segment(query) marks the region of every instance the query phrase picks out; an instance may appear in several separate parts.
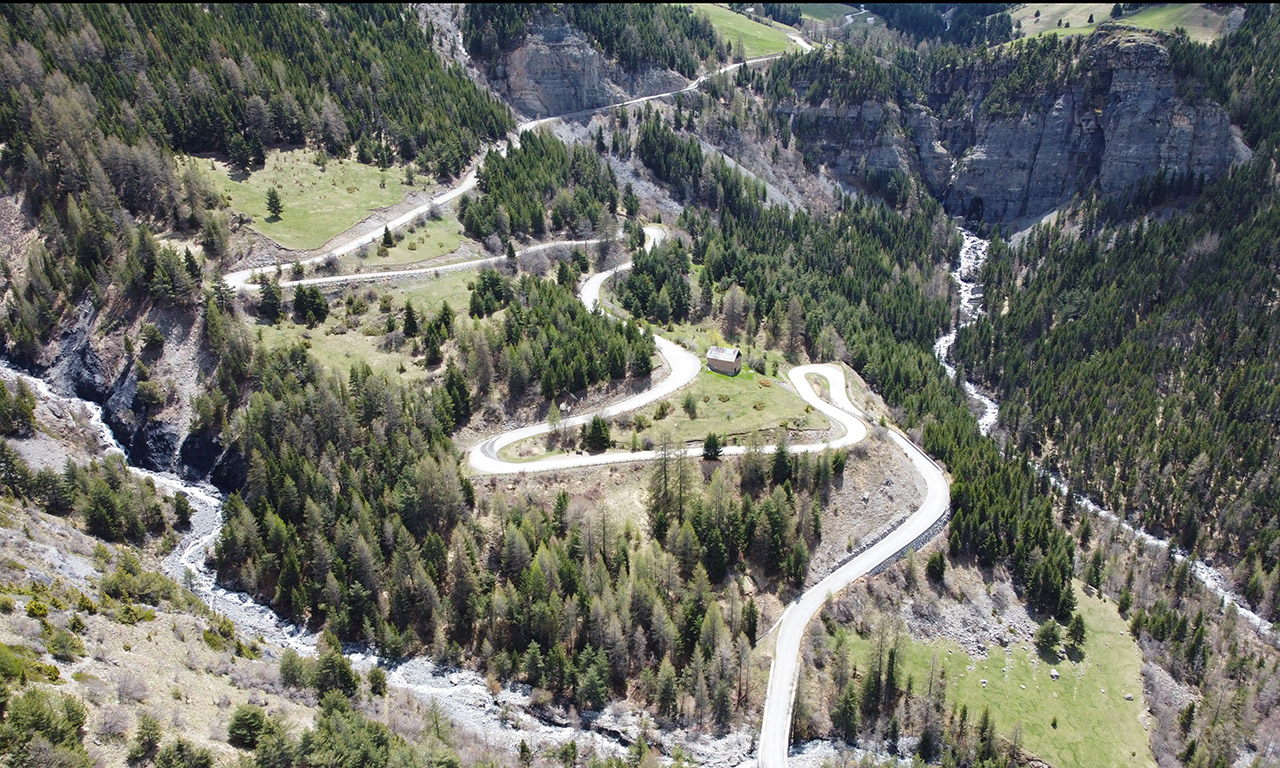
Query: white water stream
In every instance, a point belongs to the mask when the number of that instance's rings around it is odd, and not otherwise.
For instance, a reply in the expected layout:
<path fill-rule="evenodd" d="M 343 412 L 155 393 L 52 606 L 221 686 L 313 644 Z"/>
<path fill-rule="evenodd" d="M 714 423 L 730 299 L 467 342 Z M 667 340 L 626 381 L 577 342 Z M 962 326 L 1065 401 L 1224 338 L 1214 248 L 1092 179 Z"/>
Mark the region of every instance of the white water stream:
<path fill-rule="evenodd" d="M 536 750 L 575 740 L 582 752 L 617 756 L 625 751 L 620 739 L 598 731 L 547 723 L 530 714 L 528 687 L 509 685 L 492 695 L 482 675 L 472 671 L 445 667 L 422 657 L 394 665 L 379 659 L 367 648 L 349 648 L 347 655 L 359 669 L 382 663 L 390 668 L 389 682 L 440 708 L 442 714 L 457 725 L 465 739 L 481 739 L 489 748 L 512 753 L 523 740 Z M 172 493 L 186 493 L 193 509 L 190 531 L 164 561 L 164 572 L 190 589 L 212 609 L 228 617 L 242 634 L 308 655 L 315 654 L 317 635 L 284 619 L 243 593 L 220 588 L 204 560 L 220 533 L 222 496 L 212 485 L 184 481 L 175 475 L 131 467 L 132 471 Z M 965 231 L 959 266 L 953 273 L 960 287 L 962 328 L 981 315 L 982 288 L 976 278 L 987 256 L 987 242 Z M 744 762 L 753 749 L 751 734 L 738 729 L 722 738 L 678 739 L 700 765 L 731 766 Z M 10 378 L 20 378 L 41 398 L 83 410 L 99 435 L 103 451 L 128 456 L 104 421 L 102 409 L 95 403 L 54 393 L 45 381 L 26 375 L 0 360 L 0 371 Z M 1240 615 L 1266 639 L 1275 639 L 1271 625 L 1246 607 L 1219 572 L 1198 559 L 1192 563 L 1194 575 L 1226 603 L 1233 604 Z M 614 733 L 637 734 L 643 727 L 641 714 L 610 707 L 594 721 Z M 1133 526 L 1082 496 L 1076 502 L 1097 516 L 1121 524 L 1146 546 L 1169 547 L 1169 543 Z M 965 390 L 983 406 L 979 424 L 985 435 L 995 426 L 999 405 L 965 380 Z M 957 370 L 945 361 L 956 340 L 955 329 L 937 339 L 934 352 L 952 377 Z M 677 735 L 660 731 L 656 740 L 668 746 L 677 742 Z M 1050 475 L 1053 484 L 1062 494 L 1068 490 L 1061 478 Z M 1179 562 L 1187 555 L 1174 551 Z"/>
<path fill-rule="evenodd" d="M 957 368 L 948 362 L 948 356 L 956 341 L 958 330 L 971 324 L 984 313 L 982 302 L 983 297 L 982 286 L 978 279 L 988 254 L 989 242 L 961 229 L 964 240 L 961 250 L 959 263 L 952 273 L 959 289 L 960 305 L 959 322 L 955 328 L 938 338 L 934 346 L 935 354 L 949 376 L 955 378 Z M 999 410 L 998 404 L 966 379 L 962 384 L 969 397 L 981 405 L 982 413 L 978 420 L 981 433 L 988 436 L 996 424 Z"/>
<path fill-rule="evenodd" d="M 958 330 L 970 324 L 984 313 L 983 289 L 978 277 L 987 258 L 989 242 L 962 229 L 963 242 L 959 263 L 952 273 L 959 289 L 960 315 L 958 327 L 939 337 L 934 346 L 935 353 L 949 376 L 955 377 L 957 368 L 946 360 L 955 343 Z M 1204 561 L 1196 559 L 1191 564 L 1193 575 L 1222 601 L 1224 609 L 1233 604 L 1238 615 L 1255 628 L 1263 639 L 1275 642 L 1275 631 L 1270 623 L 1249 609 L 1243 598 L 1235 593 L 1226 577 Z M 1145 546 L 1166 549 L 1174 545 L 1131 524 L 1122 517 L 1081 495 L 1076 495 L 1076 504 L 1098 517 L 1120 525 Z M 981 405 L 982 413 L 978 420 L 980 430 L 985 436 L 996 426 L 999 404 L 980 391 L 972 382 L 965 380 L 963 384 L 967 395 Z M 1047 475 L 1057 491 L 1064 495 L 1070 491 L 1063 478 L 1041 467 L 1037 469 Z M 1174 560 L 1179 563 L 1188 558 L 1186 553 L 1174 547 Z"/>
<path fill-rule="evenodd" d="M 624 755 L 626 747 L 617 739 L 597 731 L 546 723 L 528 713 L 530 696 L 527 686 L 510 685 L 492 695 L 483 676 L 476 672 L 443 666 L 422 657 L 395 664 L 380 659 L 367 648 L 348 647 L 345 655 L 362 671 L 377 663 L 388 667 L 388 682 L 409 691 L 425 703 L 432 704 L 458 728 L 459 746 L 480 742 L 500 752 L 514 753 L 523 739 L 534 751 L 576 740 L 581 754 Z M 316 654 L 317 635 L 284 619 L 246 594 L 219 587 L 205 560 L 221 531 L 223 498 L 217 489 L 207 484 L 188 482 L 173 474 L 156 472 L 130 466 L 131 471 L 170 493 L 186 493 L 192 506 L 191 528 L 162 564 L 166 574 L 188 588 L 212 609 L 230 619 L 243 636 L 308 655 Z M 0 361 L 0 373 L 7 379 L 21 379 L 41 400 L 57 402 L 69 411 L 83 413 L 99 437 L 102 453 L 128 456 L 103 418 L 102 408 L 95 403 L 55 393 L 46 382 L 15 369 L 6 361 Z M 735 765 L 751 748 L 751 738 L 743 733 L 716 741 L 703 764 L 715 764 L 716 753 L 727 752 L 724 765 Z M 610 731 L 637 734 L 641 725 L 639 715 L 610 709 L 595 718 L 597 723 Z"/>

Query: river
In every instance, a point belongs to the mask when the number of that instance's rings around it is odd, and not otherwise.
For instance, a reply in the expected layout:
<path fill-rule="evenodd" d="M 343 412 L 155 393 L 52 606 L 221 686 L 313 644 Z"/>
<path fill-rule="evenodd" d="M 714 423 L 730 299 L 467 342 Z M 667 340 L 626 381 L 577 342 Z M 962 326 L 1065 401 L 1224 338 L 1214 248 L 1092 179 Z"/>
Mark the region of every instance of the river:
<path fill-rule="evenodd" d="M 964 240 L 958 262 L 952 272 L 960 298 L 959 321 L 956 327 L 937 339 L 933 348 L 939 361 L 950 376 L 955 377 L 957 369 L 948 359 L 959 329 L 969 325 L 985 313 L 983 305 L 983 287 L 980 281 L 981 271 L 987 259 L 989 242 L 968 231 L 960 229 Z M 1275 643 L 1276 635 L 1271 624 L 1248 608 L 1247 603 L 1233 591 L 1227 577 L 1202 560 L 1194 559 L 1191 566 L 1194 576 L 1222 602 L 1223 606 L 1234 605 L 1240 617 L 1255 628 L 1264 639 Z M 1131 524 L 1125 519 L 1082 495 L 1076 495 L 1076 504 L 1097 517 L 1120 525 L 1146 547 L 1166 549 L 1172 546 L 1169 542 Z M 966 379 L 963 383 L 964 389 L 980 412 L 978 422 L 981 433 L 988 436 L 997 423 L 999 404 Z M 1055 489 L 1063 495 L 1069 492 L 1067 484 L 1061 477 L 1038 465 L 1038 470 L 1048 476 Z M 1187 558 L 1187 554 L 1174 547 L 1174 560 L 1180 563 Z"/>
<path fill-rule="evenodd" d="M 581 718 L 600 727 L 604 732 L 546 722 L 530 714 L 529 687 L 511 684 L 492 694 L 483 675 L 473 671 L 447 667 L 420 656 L 397 664 L 377 657 L 369 648 L 351 646 L 344 649 L 353 666 L 364 671 L 376 663 L 388 668 L 388 683 L 407 690 L 423 702 L 435 706 L 459 730 L 459 745 L 481 743 L 502 753 L 514 753 L 522 740 L 536 751 L 574 740 L 581 754 L 620 755 L 643 724 L 639 714 L 609 708 L 599 715 Z M 222 494 L 210 484 L 189 482 L 171 473 L 156 472 L 130 466 L 130 471 L 172 494 L 186 493 L 193 509 L 190 529 L 163 562 L 163 572 L 195 593 L 210 608 L 230 619 L 242 636 L 308 655 L 315 655 L 318 635 L 282 618 L 244 593 L 217 586 L 214 572 L 206 565 L 206 555 L 219 536 L 222 520 Z M 0 373 L 7 379 L 21 379 L 41 400 L 57 402 L 68 410 L 82 412 L 99 438 L 101 453 L 128 456 L 104 420 L 99 404 L 55 393 L 46 382 L 15 369 L 6 361 L 0 361 Z M 693 751 L 704 765 L 737 765 L 752 749 L 752 740 L 748 732 L 738 731 L 720 739 L 703 741 L 703 750 L 683 739 L 675 742 Z M 663 744 L 684 734 L 664 734 Z"/>
<path fill-rule="evenodd" d="M 750 730 L 741 728 L 718 738 L 693 738 L 691 733 L 647 730 L 642 714 L 615 706 L 584 720 L 601 730 L 588 730 L 569 724 L 550 723 L 530 714 L 529 687 L 509 684 L 493 694 L 483 676 L 474 671 L 445 667 L 420 656 L 397 664 L 378 658 L 369 648 L 349 647 L 344 650 L 359 670 L 379 663 L 389 669 L 388 681 L 436 707 L 465 735 L 501 752 L 514 752 L 522 740 L 537 751 L 575 740 L 582 754 L 620 755 L 631 738 L 643 729 L 667 750 L 678 744 L 704 766 L 735 766 L 747 760 L 754 748 Z M 242 635 L 307 655 L 315 654 L 317 635 L 284 619 L 243 593 L 219 587 L 205 559 L 221 531 L 222 495 L 209 484 L 188 482 L 175 475 L 131 467 L 132 471 L 171 493 L 186 493 L 193 508 L 191 529 L 162 563 L 165 573 L 191 590 L 212 609 L 228 617 Z M 983 313 L 980 271 L 987 257 L 988 242 L 962 229 L 964 240 L 959 261 L 953 272 L 960 293 L 960 328 L 971 323 Z M 24 374 L 0 360 L 0 370 L 9 378 L 21 378 L 39 397 L 84 411 L 100 438 L 102 451 L 128 456 L 105 422 L 100 405 L 55 393 L 43 380 Z M 1218 571 L 1196 559 L 1192 571 L 1200 582 L 1239 612 L 1264 638 L 1275 639 L 1270 624 L 1247 608 Z M 1077 497 L 1077 503 L 1097 516 L 1120 524 L 1147 546 L 1168 547 L 1169 543 L 1135 527 L 1084 497 Z M 985 435 L 995 427 L 999 405 L 967 380 L 963 385 L 980 410 L 979 425 Z M 955 328 L 935 341 L 935 352 L 950 376 L 957 371 L 946 359 L 956 340 Z M 1055 487 L 1064 494 L 1067 487 L 1060 478 L 1050 475 Z M 1175 550 L 1175 558 L 1180 561 L 1187 556 Z"/>

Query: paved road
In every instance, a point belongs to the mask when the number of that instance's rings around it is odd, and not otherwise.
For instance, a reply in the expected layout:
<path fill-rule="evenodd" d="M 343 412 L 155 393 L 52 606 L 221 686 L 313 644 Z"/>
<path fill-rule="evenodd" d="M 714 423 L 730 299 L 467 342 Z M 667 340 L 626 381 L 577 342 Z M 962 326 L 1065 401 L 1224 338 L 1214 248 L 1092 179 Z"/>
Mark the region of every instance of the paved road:
<path fill-rule="evenodd" d="M 827 598 L 888 561 L 929 530 L 946 514 L 949 504 L 949 485 L 939 467 L 919 448 L 896 431 L 890 430 L 888 435 L 898 445 L 925 480 L 927 488 L 924 501 L 912 515 L 883 539 L 834 571 L 788 606 L 778 624 L 774 658 L 770 674 L 757 750 L 757 763 L 760 768 L 784 768 L 787 764 L 792 710 L 800 660 L 801 645 L 806 627 L 823 606 Z"/>
<path fill-rule="evenodd" d="M 786 766 L 791 716 L 801 643 L 805 629 L 829 596 L 889 560 L 931 528 L 946 512 L 950 494 L 944 475 L 923 451 L 892 429 L 889 437 L 899 445 L 927 483 L 926 499 L 917 511 L 886 537 L 836 570 L 790 605 L 775 627 L 778 634 L 758 745 L 758 765 L 770 768 Z M 848 398 L 844 370 L 833 364 L 797 366 L 788 373 L 791 384 L 804 400 L 843 428 L 842 435 L 828 442 L 791 446 L 793 452 L 808 452 L 845 447 L 866 439 L 867 427 L 862 414 Z M 507 462 L 497 457 L 502 448 L 518 441 L 548 433 L 550 425 L 544 423 L 513 430 L 483 441 L 467 452 L 472 469 L 479 473 L 504 474 L 553 470 L 654 459 L 657 452 L 557 456 L 532 462 Z M 561 428 L 579 427 L 597 413 L 607 417 L 631 411 L 667 397 L 693 380 L 701 369 L 700 358 L 665 338 L 655 335 L 656 348 L 666 361 L 671 372 L 660 382 L 624 401 L 597 412 L 562 420 Z M 428 275 L 480 266 L 502 259 L 495 257 L 435 267 L 315 278 L 286 282 L 282 286 L 330 284 Z M 476 186 L 475 165 L 457 184 L 419 207 L 381 224 L 394 232 L 435 207 L 450 202 Z M 375 220 L 368 233 L 354 237 L 324 254 L 301 261 L 303 266 L 346 255 L 378 239 L 382 233 Z M 587 308 L 596 308 L 604 281 L 632 265 L 628 263 L 590 278 L 582 287 L 581 297 Z M 637 104 L 697 89 L 710 75 L 703 75 L 679 91 L 642 97 L 577 113 L 583 114 Z M 225 281 L 235 290 L 254 287 L 249 281 L 258 268 L 226 274 Z M 780 57 L 776 54 L 728 65 L 711 74 L 719 74 Z M 819 397 L 809 377 L 824 379 L 831 402 Z M 649 248 L 662 239 L 662 229 L 645 227 Z M 527 121 L 517 127 L 517 134 L 559 117 Z M 742 454 L 746 448 L 733 445 L 722 450 L 725 455 Z M 524 252 L 574 243 L 536 245 Z M 700 447 L 685 448 L 684 455 L 700 455 Z"/>
<path fill-rule="evenodd" d="M 306 266 L 320 263 L 332 257 L 341 258 L 381 239 L 384 228 L 393 232 L 398 231 L 434 208 L 448 203 L 475 188 L 477 181 L 476 170 L 483 161 L 482 156 L 474 162 L 469 170 L 452 188 L 433 197 L 426 202 L 399 216 L 383 221 L 371 219 L 356 226 L 369 227 L 369 231 L 352 238 L 317 256 L 281 264 L 290 268 L 296 263 Z M 695 90 L 711 76 L 733 71 L 740 67 L 777 59 L 781 54 L 760 57 L 724 66 L 712 73 L 700 76 L 691 82 L 684 89 L 631 99 L 613 104 L 581 110 L 576 112 L 526 121 L 518 125 L 507 143 L 496 150 L 505 156 L 508 145 L 518 147 L 520 133 L 555 120 L 630 106 Z M 234 271 L 223 276 L 224 280 L 233 290 L 243 291 L 254 285 L 251 280 L 255 274 L 269 274 L 275 271 L 276 265 Z M 347 276 L 343 279 L 324 278 L 281 283 L 281 287 L 310 284 L 352 282 L 356 276 Z M 399 275 L 386 276 L 426 275 L 436 271 L 448 271 L 443 268 L 426 268 L 422 271 L 405 270 Z M 450 265 L 450 269 L 463 269 L 461 265 Z M 367 280 L 379 278 L 366 275 L 360 275 Z"/>

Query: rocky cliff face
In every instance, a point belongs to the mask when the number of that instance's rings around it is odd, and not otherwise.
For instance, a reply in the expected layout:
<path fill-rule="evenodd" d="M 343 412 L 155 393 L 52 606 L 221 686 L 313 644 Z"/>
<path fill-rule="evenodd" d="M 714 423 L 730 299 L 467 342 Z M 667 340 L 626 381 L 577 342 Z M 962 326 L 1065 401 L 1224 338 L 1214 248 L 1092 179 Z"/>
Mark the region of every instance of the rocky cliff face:
<path fill-rule="evenodd" d="M 1177 95 L 1168 52 L 1154 34 L 1123 30 L 1093 35 L 1080 55 L 1079 75 L 1065 84 L 1040 86 L 1034 93 L 1019 94 L 1016 111 L 983 109 L 983 102 L 1003 73 L 1000 64 L 975 66 L 936 80 L 925 102 L 902 106 L 867 103 L 853 109 L 806 108 L 791 110 L 799 122 L 796 131 L 804 145 L 839 176 L 852 181 L 895 170 L 916 174 L 951 213 L 997 222 L 1026 221 L 1052 211 L 1094 183 L 1105 197 L 1120 197 L 1162 168 L 1168 174 L 1213 179 L 1250 155 L 1222 107 L 1206 100 L 1189 101 Z M 947 106 L 958 91 L 967 98 L 960 112 Z"/>
<path fill-rule="evenodd" d="M 504 55 L 492 65 L 489 74 L 490 85 L 521 114 L 531 117 L 557 116 L 616 103 L 635 97 L 667 92 L 683 87 L 688 83 L 677 72 L 650 67 L 633 73 L 608 60 L 576 29 L 560 20 L 551 19 L 534 28 L 520 46 Z"/>
<path fill-rule="evenodd" d="M 155 471 L 174 471 L 193 479 L 218 478 L 221 464 L 237 461 L 238 457 L 229 457 L 217 437 L 200 432 L 186 433 L 191 414 L 179 397 L 171 397 L 172 403 L 157 412 L 138 396 L 139 359 L 126 359 L 119 352 L 121 330 L 112 335 L 102 331 L 102 312 L 87 298 L 74 313 L 74 320 L 66 323 L 61 332 L 47 348 L 39 366 L 44 369 L 42 376 L 57 390 L 98 404 L 102 407 L 104 420 L 134 465 Z M 171 360 L 148 359 L 154 370 L 164 372 L 169 383 L 185 366 L 191 369 L 188 383 L 194 383 L 199 365 L 187 360 L 176 366 Z M 176 340 L 185 334 L 170 328 L 170 338 Z M 235 474 L 237 468 L 229 466 L 226 470 Z M 174 357 L 182 357 L 180 349 Z"/>

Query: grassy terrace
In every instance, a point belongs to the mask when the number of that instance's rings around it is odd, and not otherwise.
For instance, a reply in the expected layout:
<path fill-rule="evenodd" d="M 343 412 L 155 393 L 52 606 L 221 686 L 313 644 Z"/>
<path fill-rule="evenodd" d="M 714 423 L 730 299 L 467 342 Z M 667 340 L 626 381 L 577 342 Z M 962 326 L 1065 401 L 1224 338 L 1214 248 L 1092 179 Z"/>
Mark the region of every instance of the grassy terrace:
<path fill-rule="evenodd" d="M 1091 33 L 1100 24 L 1109 20 L 1113 3 L 1037 3 L 1018 6 L 1011 12 L 1015 25 L 1021 20 L 1023 33 L 1028 37 L 1044 34 L 1078 35 Z M 1211 42 L 1221 35 L 1227 20 L 1227 15 L 1198 4 L 1164 4 L 1146 8 L 1139 12 L 1120 19 L 1120 23 L 1141 28 L 1170 32 L 1179 27 L 1185 29 L 1191 38 L 1204 43 Z M 1038 10 L 1041 14 L 1039 21 L 1034 16 Z M 1087 23 L 1091 14 L 1095 24 Z M 1064 27 L 1057 26 L 1059 19 L 1063 21 Z"/>
<path fill-rule="evenodd" d="M 399 203 L 410 189 L 403 184 L 403 169 L 394 167 L 385 171 L 350 160 L 327 160 L 324 170 L 314 163 L 315 151 L 297 149 L 268 153 L 264 168 L 249 174 L 234 172 L 223 161 L 200 158 L 179 159 L 179 163 L 193 163 L 211 179 L 218 190 L 229 197 L 232 210 L 247 214 L 255 219 L 252 228 L 286 248 L 303 250 L 317 248 L 363 219 L 374 210 Z M 266 192 L 272 186 L 278 188 L 284 210 L 280 219 L 270 218 L 266 208 Z"/>
<path fill-rule="evenodd" d="M 789 40 L 784 28 L 766 25 L 752 20 L 741 14 L 736 13 L 725 6 L 717 4 L 694 4 L 697 10 L 707 15 L 718 33 L 728 42 L 735 45 L 741 40 L 747 57 L 752 58 L 779 53 L 788 50 L 799 50 L 797 46 Z"/>
<path fill-rule="evenodd" d="M 443 301 L 448 301 L 457 316 L 465 318 L 471 291 L 467 285 L 476 279 L 477 271 L 464 270 L 406 283 L 352 285 L 344 291 L 368 299 L 368 309 L 360 316 L 350 317 L 342 300 L 330 300 L 331 312 L 326 322 L 309 329 L 288 319 L 275 326 L 260 323 L 257 327 L 263 341 L 271 348 L 306 341 L 317 359 L 332 370 L 345 375 L 355 361 L 365 361 L 376 372 L 409 381 L 425 379 L 428 372 L 411 357 L 412 341 L 397 350 L 383 347 L 388 314 L 393 314 L 398 324 L 402 320 L 404 302 L 409 299 L 419 314 L 435 315 Z M 380 308 L 380 296 L 390 296 L 390 313 Z"/>
<path fill-rule="evenodd" d="M 838 24 L 843 23 L 843 17 L 856 11 L 854 6 L 845 4 L 827 3 L 801 3 L 799 5 L 803 18 L 823 23 L 828 23 L 835 19 L 839 18 Z"/>
<path fill-rule="evenodd" d="M 378 256 L 376 244 L 369 246 L 365 255 L 351 254 L 342 259 L 341 268 L 344 273 L 354 273 L 378 271 L 386 269 L 399 269 L 436 259 L 457 249 L 464 238 L 463 231 L 452 210 L 442 207 L 440 220 L 427 220 L 421 226 L 413 225 L 413 231 L 403 230 L 403 236 L 388 252 L 386 256 Z M 477 246 L 477 254 L 484 250 Z"/>
<path fill-rule="evenodd" d="M 1000 647 L 993 648 L 988 659 L 974 660 L 952 642 L 904 642 L 899 658 L 905 669 L 902 676 L 913 676 L 917 692 L 926 688 L 931 664 L 946 673 L 946 701 L 953 706 L 967 706 L 972 723 L 987 705 L 999 730 L 1006 735 L 1021 725 L 1023 746 L 1058 768 L 1154 767 L 1147 734 L 1139 718 L 1145 711 L 1141 674 L 1142 656 L 1113 602 L 1085 595 L 1077 582 L 1076 596 L 1088 630 L 1081 660 L 1044 660 L 1032 650 L 1014 646 L 1007 659 Z M 876 639 L 853 636 L 858 668 L 867 669 L 875 654 Z M 1049 669 L 1056 669 L 1062 677 L 1051 680 Z"/>
<path fill-rule="evenodd" d="M 773 444 L 778 429 L 799 430 L 828 430 L 831 426 L 829 420 L 819 412 L 813 411 L 793 392 L 784 388 L 779 380 L 756 373 L 745 367 L 738 376 L 727 376 L 703 369 L 691 383 L 671 397 L 616 420 L 613 436 L 618 452 L 631 450 L 633 433 L 638 447 L 644 447 L 648 441 L 658 445 L 663 433 L 669 433 L 677 444 L 699 442 L 712 432 L 720 435 L 724 445 L 745 445 L 752 434 L 759 432 L 766 444 Z M 504 459 L 516 461 L 540 459 L 562 451 L 547 451 L 544 440 L 540 436 L 506 447 L 500 454 Z M 684 409 L 685 396 L 692 396 L 695 407 L 693 416 Z M 658 419 L 658 414 L 666 411 L 666 415 Z"/>
<path fill-rule="evenodd" d="M 819 412 L 808 410 L 808 406 L 792 391 L 783 388 L 780 380 L 762 375 L 745 367 L 738 376 L 727 376 L 704 369 L 688 386 L 670 398 L 640 412 L 651 424 L 637 433 L 642 443 L 647 438 L 657 443 L 662 433 L 669 432 L 677 443 L 701 441 L 710 431 L 720 435 L 725 445 L 745 444 L 753 433 L 760 432 L 770 440 L 779 429 L 798 430 L 830 430 L 830 421 Z M 695 416 L 691 416 L 682 408 L 687 395 L 691 395 L 695 405 Z M 655 418 L 663 404 L 670 413 L 663 419 Z"/>

